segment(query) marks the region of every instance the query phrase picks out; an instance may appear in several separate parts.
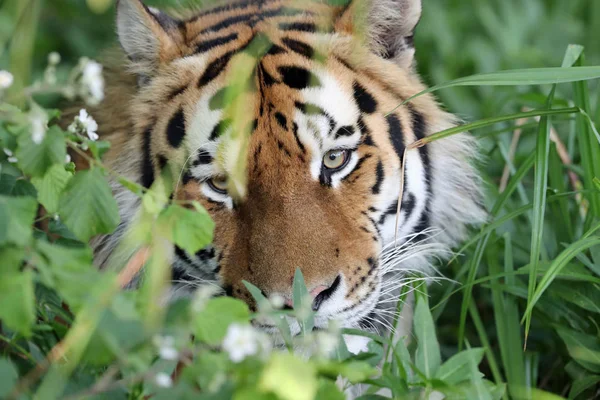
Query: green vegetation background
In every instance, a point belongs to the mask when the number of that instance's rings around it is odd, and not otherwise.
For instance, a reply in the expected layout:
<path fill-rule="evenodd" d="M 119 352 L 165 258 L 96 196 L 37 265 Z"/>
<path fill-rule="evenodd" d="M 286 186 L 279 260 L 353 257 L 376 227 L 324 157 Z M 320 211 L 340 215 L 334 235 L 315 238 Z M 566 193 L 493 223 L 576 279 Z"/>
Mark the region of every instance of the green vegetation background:
<path fill-rule="evenodd" d="M 600 0 L 424 0 L 424 13 L 416 34 L 418 69 L 426 82 L 432 85 L 472 74 L 519 68 L 560 66 L 568 44 L 575 43 L 585 46 L 586 65 L 600 65 Z M 574 279 L 556 280 L 535 309 L 527 349 L 519 363 L 525 374 L 524 378 L 544 390 L 567 396 L 573 382 L 582 377 L 595 376 L 600 370 L 582 368 L 581 363 L 574 363 L 561 329 L 581 331 L 597 342 L 589 347 L 598 350 L 600 291 L 598 284 Z M 46 0 L 30 10 L 29 14 L 40 13 L 40 25 L 31 47 L 32 60 L 31 78 L 40 77 L 46 65 L 48 52 L 58 51 L 64 61 L 58 73 L 64 73 L 83 56 L 98 58 L 102 50 L 115 45 L 114 22 L 114 7 L 109 0 Z M 501 227 L 485 246 L 478 277 L 483 281 L 473 288 L 473 307 L 467 320 L 466 337 L 473 346 L 490 344 L 496 355 L 501 375 L 511 375 L 510 362 L 500 357 L 497 315 L 502 313 L 492 295 L 489 278 L 492 270 L 505 263 L 510 254 L 515 269 L 527 266 L 532 232 L 531 220 L 522 215 Z M 550 87 L 521 87 L 477 87 L 447 89 L 436 94 L 448 109 L 466 121 L 470 121 L 519 112 L 526 108 L 543 108 Z M 433 284 L 431 304 L 437 323 L 437 330 L 444 358 L 457 352 L 462 297 L 459 292 L 449 296 L 459 285 L 451 281 L 466 282 L 462 260 L 440 270 L 449 280 Z M 483 156 L 482 166 L 489 194 L 487 204 L 490 208 L 499 196 L 498 190 L 513 132 L 514 121 L 480 131 Z M 552 260 L 569 244 L 581 236 L 583 227 L 575 221 L 571 231 L 554 214 L 555 210 L 549 209 L 545 224 L 542 261 Z M 554 121 L 559 136 L 575 162 L 569 169 L 583 175 L 575 139 L 575 125 L 572 118 Z M 537 126 L 526 124 L 512 162 L 517 169 L 535 150 Z M 518 193 L 507 200 L 506 213 L 534 200 L 533 172 L 529 171 L 520 182 Z M 502 293 L 518 303 L 519 316 L 523 315 L 527 296 L 527 279 L 523 276 L 503 286 Z M 20 76 L 27 79 L 29 59 L 25 53 L 22 61 L 13 57 L 13 65 L 9 65 L 9 51 L 0 48 L 0 69 L 21 70 Z M 600 270 L 600 255 L 593 251 L 568 265 L 574 269 L 586 268 Z M 592 110 L 596 110 L 596 121 L 600 120 L 600 98 L 597 81 L 589 83 Z M 0 14 L 0 39 L 6 39 L 15 24 L 6 14 Z M 573 98 L 571 84 L 560 86 L 556 103 L 565 105 Z M 576 221 L 579 209 L 574 199 L 568 198 L 566 220 Z M 495 372 L 487 357 L 483 370 L 489 378 Z M 566 186 L 567 169 L 558 163 L 558 174 Z M 594 383 L 582 396 L 595 396 Z M 179 0 L 149 2 L 158 5 L 169 5 Z M 19 7 L 31 7 L 29 0 L 20 0 Z M 560 193 L 561 188 L 549 186 L 550 194 Z M 524 337 L 522 324 L 517 336 Z M 473 249 L 465 249 L 467 260 Z M 22 51 L 27 53 L 27 43 L 23 43 Z M 499 130 L 506 132 L 491 135 Z"/>

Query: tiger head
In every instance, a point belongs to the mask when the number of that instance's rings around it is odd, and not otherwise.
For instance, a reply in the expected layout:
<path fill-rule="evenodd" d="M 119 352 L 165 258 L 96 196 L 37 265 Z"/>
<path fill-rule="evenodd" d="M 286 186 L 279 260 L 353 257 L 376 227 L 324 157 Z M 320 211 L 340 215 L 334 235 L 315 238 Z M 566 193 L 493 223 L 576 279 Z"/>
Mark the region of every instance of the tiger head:
<path fill-rule="evenodd" d="M 352 1 L 342 6 L 323 1 L 268 0 L 232 2 L 212 9 L 196 11 L 190 16 L 176 18 L 144 6 L 140 0 L 119 0 L 116 21 L 119 39 L 128 60 L 126 73 L 109 85 L 106 101 L 97 114 L 105 136 L 114 143 L 106 159 L 110 167 L 149 188 L 167 165 L 177 165 L 175 199 L 202 203 L 215 222 L 214 244 L 193 255 L 174 247 L 172 257 L 174 281 L 193 288 L 194 282 L 217 281 L 226 293 L 254 304 L 242 281 L 253 283 L 267 296 L 280 295 L 290 303 L 295 269 L 301 269 L 320 325 L 334 317 L 347 326 L 360 326 L 387 297 L 399 291 L 406 270 L 426 270 L 432 256 L 463 239 L 468 225 L 483 220 L 480 184 L 470 161 L 476 151 L 471 139 L 464 133 L 405 152 L 408 145 L 431 134 L 453 126 L 454 118 L 442 110 L 430 94 L 402 102 L 425 88 L 415 71 L 413 33 L 421 14 L 421 0 L 392 0 Z M 102 263 L 132 218 L 140 200 L 117 188 L 123 223 L 116 235 L 99 241 L 96 250 Z M 248 89 L 233 99 L 229 90 L 242 74 Z M 240 139 L 239 127 L 247 127 L 244 141 Z M 237 103 L 235 113 L 227 107 L 234 99 Z M 403 180 L 402 200 L 398 205 Z"/>

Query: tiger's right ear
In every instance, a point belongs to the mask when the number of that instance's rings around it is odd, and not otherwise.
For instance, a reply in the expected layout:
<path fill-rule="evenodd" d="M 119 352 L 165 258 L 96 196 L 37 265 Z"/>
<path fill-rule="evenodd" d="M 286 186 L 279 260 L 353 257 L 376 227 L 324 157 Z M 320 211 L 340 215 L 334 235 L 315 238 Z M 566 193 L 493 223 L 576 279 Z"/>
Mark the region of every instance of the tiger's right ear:
<path fill-rule="evenodd" d="M 118 38 L 123 49 L 133 64 L 133 70 L 141 76 L 151 76 L 161 64 L 165 63 L 181 55 L 179 44 L 183 39 L 180 30 L 181 22 L 157 10 L 146 7 L 140 0 L 117 0 L 117 12 L 116 21 Z"/>

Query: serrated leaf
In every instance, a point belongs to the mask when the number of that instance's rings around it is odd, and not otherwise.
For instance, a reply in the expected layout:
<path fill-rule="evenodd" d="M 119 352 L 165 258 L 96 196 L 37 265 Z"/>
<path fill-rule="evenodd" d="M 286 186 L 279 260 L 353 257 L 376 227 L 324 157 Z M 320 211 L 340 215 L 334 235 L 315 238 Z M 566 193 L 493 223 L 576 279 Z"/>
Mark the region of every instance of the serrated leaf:
<path fill-rule="evenodd" d="M 0 320 L 9 328 L 27 337 L 31 336 L 31 327 L 35 320 L 35 300 L 33 280 L 33 273 L 29 268 L 16 274 L 8 276 L 3 276 L 0 282 L 0 312 Z"/>
<path fill-rule="evenodd" d="M 194 254 L 201 249 L 211 243 L 213 237 L 214 223 L 204 208 L 197 203 L 194 203 L 195 210 L 191 210 L 177 205 L 170 205 L 159 217 L 158 223 L 162 232 L 170 241 L 186 251 L 190 254 Z"/>
<path fill-rule="evenodd" d="M 228 328 L 231 323 L 238 322 L 247 322 L 249 318 L 249 310 L 247 305 L 243 301 L 228 297 L 220 297 L 208 301 L 204 308 L 195 317 L 194 323 L 196 339 L 211 345 L 217 345 L 221 343 L 226 334 Z"/>
<path fill-rule="evenodd" d="M 30 241 L 32 234 L 32 226 L 37 210 L 37 203 L 34 198 L 26 197 L 9 197 L 0 195 L 0 245 L 8 243 L 24 246 Z"/>
<path fill-rule="evenodd" d="M 0 398 L 4 398 L 10 394 L 17 381 L 18 377 L 18 373 L 14 365 L 7 359 L 0 359 Z"/>
<path fill-rule="evenodd" d="M 274 353 L 268 363 L 265 367 L 259 381 L 258 385 L 261 390 L 274 393 L 282 400 L 313 400 L 317 392 L 318 386 L 316 370 L 313 365 L 301 360 L 290 353 Z"/>
<path fill-rule="evenodd" d="M 118 226 L 120 219 L 117 204 L 104 175 L 100 169 L 96 168 L 91 170 L 78 172 L 70 181 L 60 197 L 59 214 L 65 224 L 80 240 L 87 242 L 92 236 L 103 233 L 110 233 Z"/>
<path fill-rule="evenodd" d="M 418 347 L 416 351 L 415 360 L 416 367 L 421 371 L 429 378 L 433 378 L 441 363 L 440 348 L 436 337 L 435 328 L 427 302 L 423 296 L 418 296 L 416 303 L 414 322 L 414 328 L 418 343 Z"/>
<path fill-rule="evenodd" d="M 22 134 L 19 138 L 19 145 L 15 155 L 18 160 L 18 164 L 26 174 L 33 176 L 39 177 L 43 176 L 50 167 L 55 164 L 64 164 L 66 156 L 66 145 L 63 131 L 57 126 L 53 126 L 48 129 L 42 142 L 39 144 L 34 143 L 30 134 Z"/>
<path fill-rule="evenodd" d="M 471 349 L 465 350 L 453 356 L 440 366 L 435 375 L 435 378 L 443 381 L 449 385 L 454 385 L 467 380 L 471 379 L 471 365 L 470 367 L 471 360 L 478 365 L 483 358 L 484 353 L 484 349 L 480 348 L 473 348 Z"/>
<path fill-rule="evenodd" d="M 38 192 L 38 200 L 46 209 L 50 213 L 54 213 L 58 211 L 59 202 L 60 196 L 69 181 L 73 176 L 73 174 L 65 170 L 64 166 L 60 164 L 55 164 L 45 173 L 43 177 L 34 177 L 31 181 L 37 190 Z"/>

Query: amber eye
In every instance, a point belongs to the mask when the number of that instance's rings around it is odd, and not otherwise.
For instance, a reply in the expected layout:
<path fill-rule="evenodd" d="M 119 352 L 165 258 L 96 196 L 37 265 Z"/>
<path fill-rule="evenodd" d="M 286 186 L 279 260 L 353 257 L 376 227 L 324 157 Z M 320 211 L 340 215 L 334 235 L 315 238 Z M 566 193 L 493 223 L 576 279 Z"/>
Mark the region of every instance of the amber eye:
<path fill-rule="evenodd" d="M 339 150 L 333 150 L 329 151 L 324 155 L 323 160 L 323 165 L 326 169 L 331 170 L 339 170 L 343 168 L 347 163 L 349 159 L 349 150 L 337 149 Z"/>
<path fill-rule="evenodd" d="M 221 194 L 226 194 L 227 192 L 227 179 L 224 177 L 214 177 L 216 178 L 209 179 L 207 182 L 211 189 Z"/>

